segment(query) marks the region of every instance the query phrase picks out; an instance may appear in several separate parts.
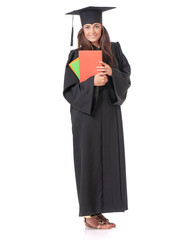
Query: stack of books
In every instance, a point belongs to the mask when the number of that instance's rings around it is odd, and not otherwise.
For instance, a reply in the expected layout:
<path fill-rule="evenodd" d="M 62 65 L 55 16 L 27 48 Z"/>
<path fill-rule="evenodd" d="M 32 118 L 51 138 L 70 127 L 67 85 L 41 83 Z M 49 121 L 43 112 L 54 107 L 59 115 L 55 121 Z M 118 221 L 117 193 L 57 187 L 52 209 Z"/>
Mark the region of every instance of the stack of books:
<path fill-rule="evenodd" d="M 79 57 L 72 61 L 69 65 L 72 70 L 78 78 L 80 82 L 86 81 L 89 77 L 96 75 L 100 71 L 97 71 L 97 66 L 102 66 L 102 63 L 99 62 L 102 61 L 102 50 L 79 50 Z"/>

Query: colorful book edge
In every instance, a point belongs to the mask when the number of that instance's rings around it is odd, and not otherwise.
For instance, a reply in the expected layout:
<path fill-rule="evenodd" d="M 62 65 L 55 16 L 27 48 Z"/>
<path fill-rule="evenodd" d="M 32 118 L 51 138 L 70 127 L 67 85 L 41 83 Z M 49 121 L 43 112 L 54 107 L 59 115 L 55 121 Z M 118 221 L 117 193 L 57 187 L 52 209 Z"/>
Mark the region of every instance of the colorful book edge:
<path fill-rule="evenodd" d="M 79 68 L 79 57 L 75 59 L 70 63 L 69 64 L 69 65 L 72 70 L 76 75 L 78 78 L 79 79 L 80 79 Z"/>

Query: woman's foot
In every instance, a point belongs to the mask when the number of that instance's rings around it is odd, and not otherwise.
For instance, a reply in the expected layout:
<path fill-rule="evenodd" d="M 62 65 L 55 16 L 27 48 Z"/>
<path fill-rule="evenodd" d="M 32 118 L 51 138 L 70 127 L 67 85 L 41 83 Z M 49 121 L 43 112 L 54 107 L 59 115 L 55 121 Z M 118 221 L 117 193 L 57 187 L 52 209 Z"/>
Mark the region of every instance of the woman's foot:
<path fill-rule="evenodd" d="M 94 216 L 84 217 L 84 221 L 86 226 L 89 227 L 90 227 L 98 229 L 110 229 L 111 227 L 111 225 L 109 223 L 105 222 L 100 218 L 96 215 Z"/>
<path fill-rule="evenodd" d="M 111 228 L 116 228 L 116 224 L 114 223 L 109 222 L 109 220 L 108 219 L 103 216 L 105 215 L 99 214 L 97 215 L 98 217 L 99 218 L 103 221 L 111 226 Z"/>

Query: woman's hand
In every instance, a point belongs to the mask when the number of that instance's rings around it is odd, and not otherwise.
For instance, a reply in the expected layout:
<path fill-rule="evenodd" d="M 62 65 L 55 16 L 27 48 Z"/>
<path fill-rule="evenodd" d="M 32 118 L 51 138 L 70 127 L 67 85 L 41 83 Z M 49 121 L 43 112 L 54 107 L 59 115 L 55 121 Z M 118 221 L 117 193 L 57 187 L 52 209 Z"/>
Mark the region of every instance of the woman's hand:
<path fill-rule="evenodd" d="M 104 86 L 108 81 L 108 79 L 105 73 L 99 73 L 95 75 L 94 80 L 94 86 Z"/>
<path fill-rule="evenodd" d="M 107 64 L 101 61 L 99 62 L 102 63 L 103 66 L 97 66 L 98 70 L 97 68 L 97 71 L 102 71 L 103 73 L 109 75 L 107 76 L 112 76 L 112 71 L 111 67 Z"/>

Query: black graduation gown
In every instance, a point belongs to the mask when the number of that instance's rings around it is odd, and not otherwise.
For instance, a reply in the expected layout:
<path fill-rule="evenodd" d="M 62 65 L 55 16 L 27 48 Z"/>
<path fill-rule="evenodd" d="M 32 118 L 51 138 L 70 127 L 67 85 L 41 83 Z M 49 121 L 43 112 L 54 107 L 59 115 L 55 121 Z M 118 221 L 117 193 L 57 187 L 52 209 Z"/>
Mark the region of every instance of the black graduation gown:
<path fill-rule="evenodd" d="M 74 162 L 76 182 L 79 205 L 79 216 L 91 215 L 96 213 L 115 212 L 122 212 L 128 209 L 127 202 L 126 170 L 125 163 L 124 145 L 122 119 L 120 106 L 126 98 L 127 90 L 130 85 L 130 66 L 121 49 L 119 42 L 112 42 L 112 51 L 118 63 L 118 66 L 112 68 L 112 77 L 108 77 L 108 81 L 105 86 L 94 86 L 94 75 L 81 83 L 68 65 L 71 61 L 78 57 L 78 49 L 71 50 L 66 67 L 65 73 L 63 94 L 65 98 L 70 104 L 70 109 L 72 125 Z M 103 57 L 103 61 L 107 63 L 107 62 Z"/>

